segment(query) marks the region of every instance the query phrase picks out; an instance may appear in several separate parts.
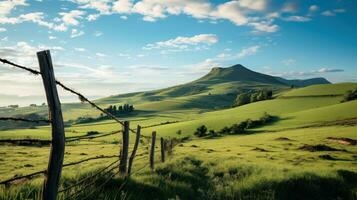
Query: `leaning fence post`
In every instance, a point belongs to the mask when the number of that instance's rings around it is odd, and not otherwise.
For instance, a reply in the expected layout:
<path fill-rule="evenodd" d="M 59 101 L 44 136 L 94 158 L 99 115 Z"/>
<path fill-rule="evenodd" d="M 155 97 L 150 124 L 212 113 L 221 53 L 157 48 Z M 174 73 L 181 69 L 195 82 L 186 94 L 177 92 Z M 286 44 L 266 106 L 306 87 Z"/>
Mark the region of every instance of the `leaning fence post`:
<path fill-rule="evenodd" d="M 131 172 L 132 166 L 135 156 L 140 140 L 140 136 L 141 128 L 139 124 L 137 127 L 136 138 L 133 150 L 131 155 L 129 159 L 128 172 L 128 176 L 130 176 Z"/>
<path fill-rule="evenodd" d="M 61 174 L 64 157 L 65 143 L 65 136 L 63 118 L 61 108 L 61 104 L 58 95 L 53 67 L 50 53 L 49 49 L 45 51 L 37 52 L 37 55 L 39 63 L 42 78 L 45 90 L 49 111 L 49 118 L 51 122 L 52 132 L 52 142 L 51 149 L 48 166 L 47 170 L 45 174 L 45 178 L 43 187 L 42 198 L 45 200 L 53 200 L 57 199 L 58 190 Z"/>
<path fill-rule="evenodd" d="M 166 148 L 166 143 L 164 139 L 164 138 L 161 137 L 160 139 L 161 153 L 161 160 L 164 164 L 165 160 L 165 153 L 166 149 L 165 146 Z"/>
<path fill-rule="evenodd" d="M 119 170 L 121 175 L 125 175 L 127 171 L 128 152 L 129 142 L 129 121 L 124 121 L 122 136 L 122 140 L 121 155 L 120 159 Z"/>
<path fill-rule="evenodd" d="M 155 148 L 156 136 L 156 132 L 154 131 L 153 130 L 152 135 L 151 147 L 150 154 L 150 167 L 153 172 L 154 169 L 154 158 Z"/>

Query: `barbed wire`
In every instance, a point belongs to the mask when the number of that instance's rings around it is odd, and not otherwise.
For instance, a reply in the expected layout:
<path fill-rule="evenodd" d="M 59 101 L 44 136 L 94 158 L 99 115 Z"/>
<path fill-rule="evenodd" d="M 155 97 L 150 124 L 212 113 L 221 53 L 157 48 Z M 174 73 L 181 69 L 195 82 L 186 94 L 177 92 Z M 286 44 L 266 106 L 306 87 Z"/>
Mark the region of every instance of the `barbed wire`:
<path fill-rule="evenodd" d="M 113 162 L 109 165 L 95 173 L 80 180 L 76 182 L 76 183 L 69 186 L 63 189 L 58 191 L 58 193 L 66 192 L 67 191 L 73 188 L 90 179 L 99 175 L 103 172 L 108 169 L 112 166 L 118 162 L 120 161 L 118 160 L 117 160 Z"/>
<path fill-rule="evenodd" d="M 33 178 L 35 176 L 46 173 L 47 170 L 41 170 L 43 171 L 39 171 L 25 175 L 21 176 L 16 176 L 14 177 L 0 182 L 0 185 L 4 185 L 12 182 L 18 180 L 28 178 Z M 102 155 L 100 156 L 98 156 L 89 158 L 74 162 L 65 164 L 64 163 L 63 167 L 66 167 L 75 165 L 92 160 L 101 159 L 115 158 L 119 158 L 119 155 L 106 156 Z"/>
<path fill-rule="evenodd" d="M 81 140 L 85 139 L 89 139 L 89 140 L 103 137 L 112 135 L 122 132 L 121 130 L 119 131 L 113 131 L 109 133 L 98 135 L 88 135 L 76 137 L 72 139 L 73 138 L 69 138 L 67 139 L 66 137 L 66 142 L 72 142 Z"/>
<path fill-rule="evenodd" d="M 71 199 L 71 198 L 75 199 L 79 199 L 77 198 L 90 186 L 96 183 L 99 179 L 99 178 L 97 179 L 92 181 L 88 183 L 83 186 L 82 187 L 84 188 L 72 194 L 68 197 L 67 198 L 67 199 Z M 95 187 L 95 189 L 91 191 L 88 196 L 83 199 L 85 199 L 87 198 L 95 191 L 102 188 L 108 181 L 112 179 L 115 175 L 119 173 L 119 170 L 117 173 L 113 174 L 106 179 L 103 184 L 100 185 Z M 102 176 L 104 176 L 104 177 L 114 170 L 118 168 L 119 166 L 119 164 L 113 167 L 109 170 L 105 172 Z"/>
<path fill-rule="evenodd" d="M 122 125 L 124 125 L 124 122 L 119 120 L 118 118 L 109 112 L 104 109 L 103 109 L 96 104 L 92 101 L 87 98 L 82 94 L 72 89 L 60 82 L 61 81 L 56 80 L 56 84 L 58 85 L 65 90 L 77 96 L 81 102 L 86 102 L 90 104 L 90 105 L 108 116 L 115 121 Z M 33 74 L 37 75 L 41 74 L 41 72 L 24 66 L 19 65 L 5 59 L 0 58 L 0 61 L 5 64 L 8 64 L 15 67 L 28 71 Z M 137 132 L 133 129 L 129 128 L 129 129 L 132 133 L 136 133 Z M 144 135 L 141 137 L 148 138 L 152 138 L 149 136 L 144 136 Z"/>
<path fill-rule="evenodd" d="M 20 121 L 24 122 L 37 123 L 37 124 L 42 122 L 45 123 L 49 123 L 52 121 L 45 119 L 37 119 L 39 120 L 31 119 L 18 118 L 12 117 L 0 117 L 0 120 L 5 121 Z"/>
<path fill-rule="evenodd" d="M 27 67 L 19 65 L 5 59 L 0 58 L 0 62 L 5 63 L 3 64 L 8 64 L 13 66 L 27 71 L 35 75 L 37 75 L 41 74 L 41 72 Z"/>

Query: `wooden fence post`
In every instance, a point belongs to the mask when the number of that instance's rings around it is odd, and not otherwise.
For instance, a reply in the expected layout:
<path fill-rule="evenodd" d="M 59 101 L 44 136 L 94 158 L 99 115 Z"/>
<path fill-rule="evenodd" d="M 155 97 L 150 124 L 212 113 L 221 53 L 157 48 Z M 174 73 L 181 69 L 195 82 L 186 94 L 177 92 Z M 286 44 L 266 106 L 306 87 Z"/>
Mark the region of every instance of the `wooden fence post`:
<path fill-rule="evenodd" d="M 155 150 L 156 134 L 155 130 L 154 132 L 153 130 L 152 135 L 151 147 L 150 154 L 150 167 L 153 172 L 154 168 L 154 158 L 155 154 L 154 156 Z"/>
<path fill-rule="evenodd" d="M 64 157 L 65 145 L 65 136 L 63 118 L 61 108 L 61 104 L 58 95 L 53 67 L 50 53 L 49 49 L 45 51 L 37 52 L 37 55 L 39 63 L 42 78 L 45 90 L 49 111 L 49 118 L 51 122 L 52 132 L 52 142 L 48 166 L 45 176 L 42 195 L 43 200 L 53 200 L 57 199 L 58 190 L 61 174 Z"/>
<path fill-rule="evenodd" d="M 119 170 L 121 175 L 125 175 L 127 171 L 128 154 L 129 142 L 129 121 L 124 121 L 122 136 L 122 140 L 121 155 L 120 159 Z"/>
<path fill-rule="evenodd" d="M 164 139 L 164 138 L 161 137 L 160 139 L 161 149 L 161 160 L 164 164 L 165 160 L 165 155 L 166 147 L 166 143 Z"/>
<path fill-rule="evenodd" d="M 171 156 L 173 152 L 173 140 L 172 139 L 168 141 L 169 143 L 168 151 L 168 155 L 170 155 Z"/>
<path fill-rule="evenodd" d="M 140 140 L 140 136 L 141 128 L 139 124 L 137 127 L 136 138 L 133 150 L 131 155 L 129 159 L 128 172 L 128 176 L 132 175 L 131 174 L 132 165 L 135 157 L 136 153 Z"/>

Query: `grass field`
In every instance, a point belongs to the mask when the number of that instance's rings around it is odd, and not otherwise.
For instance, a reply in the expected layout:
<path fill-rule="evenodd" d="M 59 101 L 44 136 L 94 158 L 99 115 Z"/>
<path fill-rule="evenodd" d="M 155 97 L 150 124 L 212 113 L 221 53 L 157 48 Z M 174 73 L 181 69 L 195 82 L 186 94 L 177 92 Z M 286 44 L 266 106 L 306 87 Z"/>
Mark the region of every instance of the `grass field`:
<path fill-rule="evenodd" d="M 149 135 L 156 130 L 159 137 L 174 137 L 181 138 L 189 136 L 190 139 L 175 147 L 173 154 L 166 163 L 159 163 L 159 148 L 156 154 L 156 169 L 152 173 L 147 166 L 127 180 L 118 177 L 110 180 L 102 192 L 95 192 L 96 199 L 274 199 L 357 199 L 357 146 L 344 143 L 330 138 L 348 138 L 357 140 L 357 101 L 341 103 L 343 94 L 348 90 L 357 88 L 357 84 L 350 83 L 312 86 L 289 90 L 285 88 L 276 91 L 281 93 L 274 99 L 258 102 L 234 108 L 228 106 L 232 99 L 223 97 L 232 90 L 237 90 L 233 83 L 219 83 L 212 87 L 205 87 L 198 91 L 190 91 L 185 87 L 173 88 L 157 91 L 153 94 L 137 93 L 124 96 L 114 96 L 97 101 L 103 106 L 115 103 L 132 102 L 141 113 L 124 119 L 130 121 L 132 129 L 139 124 L 143 127 L 143 135 Z M 47 164 L 50 147 L 9 146 L 0 145 L 0 180 L 45 169 Z M 66 146 L 65 163 L 100 155 L 118 155 L 120 146 L 120 134 L 71 144 Z M 203 125 L 216 131 L 248 119 L 259 119 L 265 112 L 279 118 L 273 123 L 253 129 L 242 135 L 226 135 L 215 138 L 197 138 L 192 135 L 196 128 Z M 17 199 L 36 198 L 39 194 L 42 177 L 23 185 L 18 185 L 8 188 L 0 188 L 0 199 Z M 111 158 L 107 160 L 92 161 L 73 167 L 64 168 L 62 184 L 67 185 L 96 170 L 107 165 L 116 159 Z M 100 122 L 74 125 L 66 128 L 66 137 L 85 135 L 89 131 L 97 131 L 104 133 L 121 129 L 120 125 L 110 120 Z M 28 138 L 50 139 L 50 127 L 42 126 L 35 129 L 24 129 L 0 131 L 0 139 Z M 71 104 L 63 106 L 65 119 L 73 119 L 79 116 L 95 116 L 99 113 L 86 105 Z M 148 164 L 148 153 L 149 141 L 143 140 L 138 154 L 145 154 L 135 162 L 134 169 L 140 169 Z M 104 181 L 99 179 L 88 191 L 94 190 Z M 15 112 L 40 112 L 27 108 Z M 64 193 L 59 199 L 67 199 L 70 194 Z M 118 190 L 118 184 L 126 182 L 122 190 Z M 77 199 L 85 199 L 83 195 L 78 193 Z M 319 145 L 329 148 L 318 149 Z M 5 115 L 10 111 L 5 111 L 0 115 Z M 223 107 L 216 108 L 223 103 Z M 180 130 L 181 134 L 176 133 Z"/>

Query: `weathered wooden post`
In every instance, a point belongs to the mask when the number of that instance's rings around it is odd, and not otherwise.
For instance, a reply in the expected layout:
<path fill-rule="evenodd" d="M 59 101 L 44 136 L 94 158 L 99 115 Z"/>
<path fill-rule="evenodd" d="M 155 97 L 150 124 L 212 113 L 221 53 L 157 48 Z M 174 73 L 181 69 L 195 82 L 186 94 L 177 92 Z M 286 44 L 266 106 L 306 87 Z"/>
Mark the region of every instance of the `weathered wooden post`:
<path fill-rule="evenodd" d="M 170 139 L 169 141 L 168 154 L 171 156 L 173 152 L 174 142 L 173 144 L 173 139 Z"/>
<path fill-rule="evenodd" d="M 122 136 L 121 157 L 120 155 L 120 158 L 119 171 L 122 176 L 125 176 L 127 171 L 128 154 L 129 142 L 129 121 L 124 121 Z"/>
<path fill-rule="evenodd" d="M 154 132 L 153 130 L 152 135 L 151 147 L 150 154 L 150 167 L 153 172 L 154 168 L 154 158 L 155 154 L 154 156 L 155 150 L 156 134 L 155 130 Z"/>
<path fill-rule="evenodd" d="M 45 90 L 49 111 L 49 118 L 51 122 L 52 132 L 52 142 L 48 166 L 45 176 L 42 195 L 43 200 L 56 200 L 57 198 L 59 183 L 61 175 L 62 167 L 64 158 L 65 144 L 65 136 L 63 118 L 61 108 L 61 104 L 59 99 L 57 90 L 55 76 L 50 53 L 49 49 L 45 51 L 37 52 L 37 55 L 39 63 L 42 78 Z"/>
<path fill-rule="evenodd" d="M 165 160 L 165 155 L 166 147 L 166 143 L 164 139 L 164 138 L 161 137 L 160 139 L 161 153 L 161 162 L 163 162 L 164 164 Z"/>
<path fill-rule="evenodd" d="M 132 175 L 131 174 L 132 165 L 135 157 L 136 153 L 140 140 L 140 136 L 141 128 L 139 124 L 137 127 L 136 138 L 133 150 L 131 155 L 129 159 L 128 172 L 128 176 Z"/>

